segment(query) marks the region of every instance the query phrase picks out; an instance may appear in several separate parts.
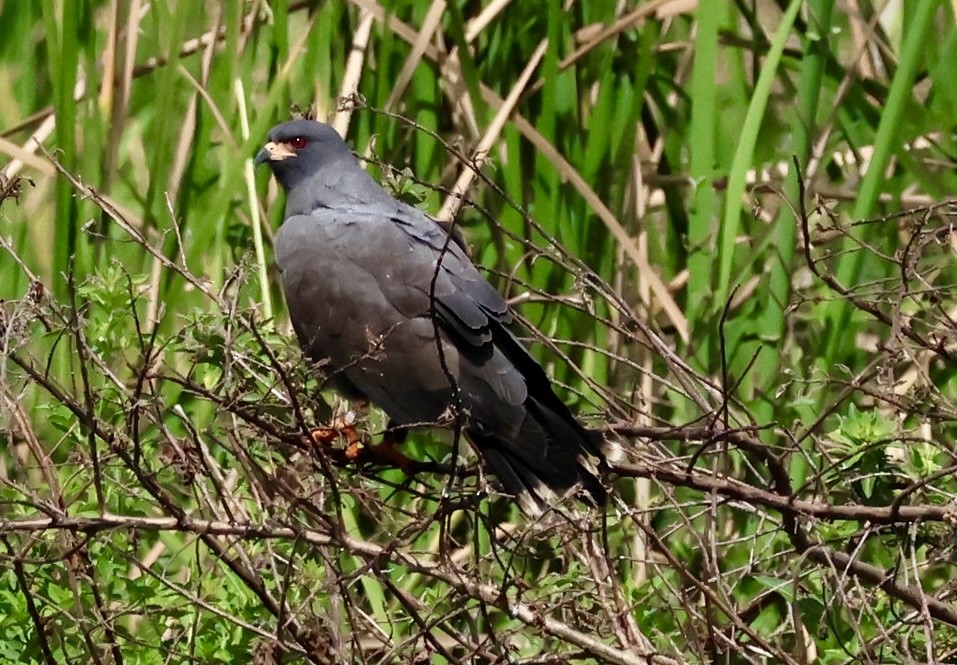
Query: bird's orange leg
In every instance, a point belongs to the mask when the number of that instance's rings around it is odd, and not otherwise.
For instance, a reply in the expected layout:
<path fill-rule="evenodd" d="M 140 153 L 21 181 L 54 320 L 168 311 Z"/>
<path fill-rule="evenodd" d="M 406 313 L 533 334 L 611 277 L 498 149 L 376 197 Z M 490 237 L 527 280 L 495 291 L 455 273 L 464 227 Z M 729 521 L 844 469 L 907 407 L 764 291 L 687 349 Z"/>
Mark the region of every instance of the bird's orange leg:
<path fill-rule="evenodd" d="M 343 416 L 335 418 L 330 426 L 317 428 L 310 433 L 313 444 L 329 447 L 340 437 L 345 439 L 346 447 L 340 451 L 336 450 L 337 455 L 343 462 L 347 462 L 397 468 L 409 473 L 414 472 L 421 464 L 397 450 L 396 446 L 404 442 L 409 430 L 397 428 L 391 421 L 387 428 L 380 443 L 375 445 L 364 445 L 356 427 L 357 418 L 354 412 L 350 411 Z"/>
<path fill-rule="evenodd" d="M 346 446 L 344 453 L 345 458 L 351 460 L 356 457 L 361 446 L 360 436 L 356 427 L 357 417 L 355 411 L 349 411 L 343 415 L 335 418 L 329 426 L 316 428 L 309 433 L 313 444 L 329 447 L 340 437 L 345 438 Z"/>
<path fill-rule="evenodd" d="M 404 442 L 408 434 L 408 429 L 400 428 L 390 421 L 379 444 L 362 448 L 360 452 L 362 460 L 371 463 L 398 468 L 408 473 L 413 472 L 420 463 L 410 458 L 400 451 L 396 447 Z"/>

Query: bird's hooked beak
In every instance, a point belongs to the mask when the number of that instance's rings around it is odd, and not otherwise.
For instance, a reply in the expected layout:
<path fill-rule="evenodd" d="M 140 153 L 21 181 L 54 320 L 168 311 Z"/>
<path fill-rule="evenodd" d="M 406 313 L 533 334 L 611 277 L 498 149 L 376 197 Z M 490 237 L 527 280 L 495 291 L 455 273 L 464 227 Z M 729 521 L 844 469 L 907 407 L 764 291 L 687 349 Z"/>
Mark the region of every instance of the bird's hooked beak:
<path fill-rule="evenodd" d="M 255 159 L 255 163 L 257 166 L 267 161 L 281 161 L 296 156 L 296 152 L 290 148 L 287 144 L 274 142 L 270 141 L 260 150 Z"/>

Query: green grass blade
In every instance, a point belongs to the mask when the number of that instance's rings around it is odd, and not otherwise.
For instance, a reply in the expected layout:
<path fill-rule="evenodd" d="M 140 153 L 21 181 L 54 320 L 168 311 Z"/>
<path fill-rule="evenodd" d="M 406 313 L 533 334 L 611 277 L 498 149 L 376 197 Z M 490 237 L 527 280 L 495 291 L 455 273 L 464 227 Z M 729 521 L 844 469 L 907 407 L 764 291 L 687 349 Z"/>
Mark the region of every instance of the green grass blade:
<path fill-rule="evenodd" d="M 791 0 L 780 22 L 762 66 L 739 138 L 729 174 L 725 208 L 719 235 L 718 250 L 718 273 L 714 304 L 715 309 L 723 307 L 729 294 L 736 240 L 739 229 L 743 198 L 745 193 L 747 173 L 752 166 L 755 148 L 782 55 L 795 19 L 803 3 L 799 0 Z"/>
<path fill-rule="evenodd" d="M 874 140 L 873 151 L 868 169 L 864 176 L 851 214 L 854 220 L 864 219 L 872 213 L 884 183 L 886 169 L 893 155 L 899 148 L 898 137 L 913 95 L 913 86 L 918 73 L 924 62 L 924 55 L 929 32 L 940 6 L 939 0 L 919 0 L 907 23 L 900 60 L 890 87 Z M 825 357 L 828 363 L 836 362 L 842 351 L 852 347 L 854 341 L 848 333 L 848 325 L 852 312 L 852 307 L 843 301 L 833 303 L 827 310 L 828 328 Z M 860 276 L 864 253 L 855 251 L 849 253 L 840 263 L 837 270 L 837 279 L 843 285 L 851 287 L 856 284 Z"/>

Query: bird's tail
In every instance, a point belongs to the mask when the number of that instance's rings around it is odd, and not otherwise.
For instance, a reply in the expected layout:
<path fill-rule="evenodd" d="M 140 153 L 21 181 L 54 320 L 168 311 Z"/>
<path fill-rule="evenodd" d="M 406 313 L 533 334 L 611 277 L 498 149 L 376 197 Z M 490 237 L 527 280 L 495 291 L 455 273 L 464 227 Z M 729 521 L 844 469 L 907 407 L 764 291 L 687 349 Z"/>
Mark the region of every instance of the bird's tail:
<path fill-rule="evenodd" d="M 467 433 L 506 493 L 515 497 L 524 513 L 537 517 L 547 508 L 576 490 L 582 490 L 581 497 L 593 505 L 603 506 L 608 495 L 599 478 L 599 468 L 607 461 L 614 461 L 616 446 L 606 441 L 600 433 L 583 429 L 577 422 L 570 422 L 534 399 L 526 401 L 528 411 L 525 421 L 516 436 L 507 436 L 475 426 L 470 427 Z"/>

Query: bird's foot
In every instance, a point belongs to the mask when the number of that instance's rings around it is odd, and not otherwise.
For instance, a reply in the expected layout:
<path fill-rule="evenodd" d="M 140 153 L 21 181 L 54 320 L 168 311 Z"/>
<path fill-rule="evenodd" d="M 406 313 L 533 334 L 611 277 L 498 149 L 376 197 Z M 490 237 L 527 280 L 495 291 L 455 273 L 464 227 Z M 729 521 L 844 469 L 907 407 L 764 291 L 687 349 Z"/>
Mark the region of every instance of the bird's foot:
<path fill-rule="evenodd" d="M 376 456 L 381 459 L 386 460 L 394 466 L 400 468 L 408 474 L 413 474 L 420 470 L 426 469 L 428 465 L 413 459 L 401 452 L 397 447 L 405 442 L 409 433 L 409 429 L 397 425 L 394 421 L 390 420 L 383 434 L 381 442 L 374 447 Z"/>
<path fill-rule="evenodd" d="M 341 437 L 346 440 L 346 447 L 342 454 L 348 460 L 355 459 L 362 447 L 360 436 L 356 426 L 357 416 L 355 412 L 349 411 L 343 415 L 335 418 L 329 426 L 317 428 L 310 432 L 310 437 L 314 445 L 320 445 L 324 447 L 331 447 L 334 442 Z"/>
<path fill-rule="evenodd" d="M 391 429 L 387 429 L 380 444 L 365 446 L 359 443 L 350 455 L 350 449 L 346 450 L 346 457 L 351 460 L 360 463 L 387 467 L 398 468 L 407 473 L 414 473 L 419 467 L 419 462 L 410 458 L 395 447 L 405 440 L 404 431 L 398 432 Z"/>
<path fill-rule="evenodd" d="M 354 411 L 349 411 L 340 417 L 336 417 L 329 426 L 316 428 L 309 433 L 313 444 L 331 449 L 332 457 L 343 463 L 351 463 L 385 467 L 398 468 L 407 473 L 415 473 L 423 464 L 410 458 L 395 447 L 406 439 L 407 430 L 388 428 L 384 434 L 381 443 L 374 445 L 366 445 L 362 443 L 360 435 L 356 426 L 358 418 Z M 346 448 L 332 448 L 333 444 L 340 438 L 345 440 Z"/>

